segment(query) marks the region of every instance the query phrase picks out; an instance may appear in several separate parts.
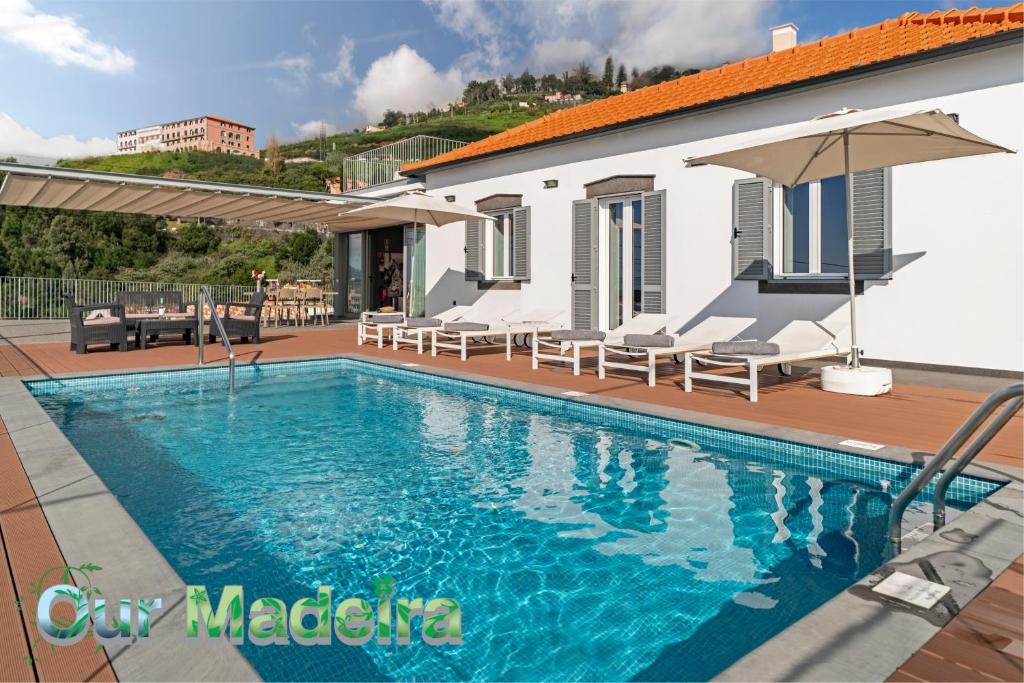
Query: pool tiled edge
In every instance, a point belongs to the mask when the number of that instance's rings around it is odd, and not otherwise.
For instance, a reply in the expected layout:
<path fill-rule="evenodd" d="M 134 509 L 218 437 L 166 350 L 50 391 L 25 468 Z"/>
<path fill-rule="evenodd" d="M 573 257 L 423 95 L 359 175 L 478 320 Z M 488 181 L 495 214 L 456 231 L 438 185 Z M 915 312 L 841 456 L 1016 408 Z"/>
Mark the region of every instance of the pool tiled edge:
<path fill-rule="evenodd" d="M 1019 469 L 977 464 L 967 471 L 973 476 L 1010 482 L 942 529 L 904 553 L 760 647 L 752 651 L 720 675 L 722 680 L 748 680 L 753 679 L 884 680 L 935 633 L 950 615 L 926 614 L 904 609 L 871 597 L 868 588 L 896 569 L 911 574 L 939 579 L 953 586 L 953 600 L 963 606 L 1020 554 L 1022 489 Z M 806 448 L 845 452 L 860 458 L 919 464 L 930 455 L 890 446 L 868 454 L 840 446 L 843 436 L 833 436 L 594 395 L 566 398 L 562 389 L 425 366 L 410 368 L 389 360 L 354 353 L 281 362 L 280 365 L 326 358 L 351 358 L 398 372 L 473 382 L 496 391 L 521 391 L 572 405 L 580 410 L 613 408 L 636 414 L 638 419 L 664 419 L 744 433 L 751 437 L 790 441 Z M 22 393 L 71 450 L 75 451 L 22 385 Z M 8 390 L 0 392 L 0 414 L 6 415 Z M 103 490 L 121 514 L 126 514 L 104 486 Z M 181 368 L 182 372 L 196 372 L 194 366 Z M 42 498 L 48 518 L 51 513 Z M 90 376 L 116 374 L 107 372 Z"/>
<path fill-rule="evenodd" d="M 0 410 L 17 452 L 64 558 L 71 566 L 91 562 L 103 567 L 98 580 L 112 595 L 163 598 L 164 606 L 155 619 L 149 642 L 107 648 L 110 661 L 119 680 L 201 680 L 252 681 L 260 678 L 238 649 L 223 639 L 205 643 L 187 642 L 182 636 L 185 626 L 185 584 L 45 412 L 19 379 L 0 378 Z"/>

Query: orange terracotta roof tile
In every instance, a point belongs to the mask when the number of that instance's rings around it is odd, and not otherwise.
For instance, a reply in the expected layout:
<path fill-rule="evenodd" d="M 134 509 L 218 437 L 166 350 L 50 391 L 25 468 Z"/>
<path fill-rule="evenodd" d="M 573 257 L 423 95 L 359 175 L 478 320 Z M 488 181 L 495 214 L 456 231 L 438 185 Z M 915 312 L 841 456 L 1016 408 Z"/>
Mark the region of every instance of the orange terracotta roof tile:
<path fill-rule="evenodd" d="M 402 172 L 408 172 L 426 169 L 649 118 L 739 96 L 834 74 L 996 34 L 1024 30 L 1024 2 L 1007 7 L 938 11 L 925 14 L 913 12 L 870 26 L 704 71 L 674 80 L 553 113 L 427 160 L 403 165 Z"/>

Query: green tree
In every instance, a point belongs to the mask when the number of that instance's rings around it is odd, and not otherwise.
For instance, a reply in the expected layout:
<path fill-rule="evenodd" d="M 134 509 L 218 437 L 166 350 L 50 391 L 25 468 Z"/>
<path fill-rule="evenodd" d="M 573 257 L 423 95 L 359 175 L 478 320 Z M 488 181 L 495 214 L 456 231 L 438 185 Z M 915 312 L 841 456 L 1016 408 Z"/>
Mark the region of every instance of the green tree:
<path fill-rule="evenodd" d="M 618 72 L 615 83 L 616 88 L 620 87 L 622 84 L 627 82 L 627 73 L 626 68 L 624 64 L 620 64 L 619 67 Z"/>
<path fill-rule="evenodd" d="M 298 232 L 291 233 L 286 237 L 283 251 L 286 257 L 300 264 L 308 264 L 313 256 L 320 248 L 321 241 L 317 231 L 309 229 Z"/>
<path fill-rule="evenodd" d="M 528 70 L 524 70 L 517 80 L 518 80 L 517 88 L 520 93 L 532 93 L 536 91 L 537 87 L 537 79 Z"/>
<path fill-rule="evenodd" d="M 93 239 L 88 223 L 75 214 L 65 213 L 55 217 L 50 224 L 45 233 L 43 242 L 64 278 L 83 278 L 91 268 L 93 261 Z"/>
<path fill-rule="evenodd" d="M 388 109 L 385 113 L 381 122 L 382 125 L 390 128 L 402 124 L 405 119 L 405 115 L 399 111 Z"/>
<path fill-rule="evenodd" d="M 193 223 L 189 223 L 180 227 L 177 233 L 176 248 L 187 255 L 197 256 L 208 254 L 216 250 L 220 243 L 220 238 L 209 226 Z"/>
<path fill-rule="evenodd" d="M 606 57 L 602 81 L 606 94 L 613 92 L 614 86 L 613 80 L 614 76 L 614 64 L 611 56 L 610 55 Z"/>
<path fill-rule="evenodd" d="M 504 94 L 512 94 L 516 92 L 517 86 L 517 78 L 510 72 L 505 75 L 501 80 L 501 87 Z"/>

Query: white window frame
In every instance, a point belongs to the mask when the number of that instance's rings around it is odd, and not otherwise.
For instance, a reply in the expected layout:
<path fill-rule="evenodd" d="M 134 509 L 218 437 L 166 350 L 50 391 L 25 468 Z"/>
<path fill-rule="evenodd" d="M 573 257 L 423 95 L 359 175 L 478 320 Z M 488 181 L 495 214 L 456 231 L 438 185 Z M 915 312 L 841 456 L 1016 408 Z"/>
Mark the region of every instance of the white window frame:
<path fill-rule="evenodd" d="M 508 281 L 515 280 L 513 273 L 514 258 L 513 249 L 514 245 L 513 236 L 513 215 L 515 208 L 505 210 L 487 211 L 486 214 L 495 218 L 502 218 L 505 226 L 504 240 L 505 244 L 505 256 L 506 274 L 499 276 L 495 274 L 494 263 L 494 239 L 495 227 L 488 221 L 482 221 L 484 234 L 484 279 L 488 281 Z"/>
<path fill-rule="evenodd" d="M 774 279 L 849 280 L 848 273 L 833 273 L 821 272 L 821 184 L 819 179 L 808 183 L 810 230 L 808 249 L 809 255 L 809 273 L 789 273 L 782 270 L 784 262 L 785 202 L 785 187 L 780 183 L 773 183 L 773 207 L 775 228 L 773 232 L 772 258 Z"/>

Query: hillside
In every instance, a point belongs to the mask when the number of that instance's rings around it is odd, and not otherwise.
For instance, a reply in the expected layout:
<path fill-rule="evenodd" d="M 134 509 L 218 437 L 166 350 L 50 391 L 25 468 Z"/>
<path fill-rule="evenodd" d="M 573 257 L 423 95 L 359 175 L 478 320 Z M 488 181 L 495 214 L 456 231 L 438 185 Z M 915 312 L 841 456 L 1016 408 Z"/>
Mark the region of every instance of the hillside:
<path fill-rule="evenodd" d="M 553 111 L 553 107 L 542 104 L 535 104 L 528 109 L 510 106 L 506 103 L 498 107 L 460 113 L 456 115 L 439 115 L 418 123 L 395 126 L 379 132 L 367 133 L 359 132 L 337 133 L 326 138 L 327 150 L 335 150 L 346 155 L 354 154 L 386 144 L 417 135 L 426 135 L 468 142 L 472 142 L 530 121 Z M 319 139 L 312 139 L 280 145 L 280 151 L 285 158 L 308 157 L 316 158 L 319 154 Z"/>
<path fill-rule="evenodd" d="M 268 276 L 289 280 L 304 277 L 331 280 L 331 240 L 311 230 L 291 231 L 170 223 L 162 218 L 105 213 L 0 207 L 0 273 L 24 276 L 247 284 L 252 283 L 248 273 L 254 268 L 267 271 Z M 329 166 L 322 162 L 285 164 L 274 174 L 261 159 L 202 152 L 155 152 L 60 161 L 58 166 L 98 171 L 322 191 Z M 377 133 L 344 133 L 329 137 L 327 146 L 347 155 L 416 135 L 432 135 L 471 142 L 527 121 L 549 111 L 541 105 L 529 109 L 493 104 L 456 115 L 439 115 L 415 124 L 397 125 Z M 319 155 L 319 140 L 307 140 L 279 146 L 284 158 Z"/>
<path fill-rule="evenodd" d="M 276 174 L 269 173 L 262 160 L 248 157 L 232 156 L 216 153 L 195 151 L 191 152 L 151 152 L 135 154 L 85 158 L 59 161 L 59 166 L 97 171 L 164 177 L 170 177 L 209 181 L 316 191 L 323 191 L 327 170 L 325 164 L 289 164 Z"/>
<path fill-rule="evenodd" d="M 95 157 L 59 161 L 58 166 L 98 171 L 276 187 L 322 192 L 329 170 L 327 164 L 318 162 L 287 164 L 277 173 L 270 173 L 262 160 L 207 152 L 149 152 L 136 154 Z M 348 155 L 417 135 L 428 135 L 469 142 L 478 140 L 536 118 L 551 110 L 539 104 L 528 109 L 516 108 L 509 111 L 507 105 L 496 109 L 461 113 L 455 116 L 441 115 L 418 123 L 393 126 L 383 131 L 371 133 L 355 132 L 335 134 L 327 138 L 327 148 Z M 279 149 L 283 158 L 319 157 L 319 139 L 282 144 Z"/>

